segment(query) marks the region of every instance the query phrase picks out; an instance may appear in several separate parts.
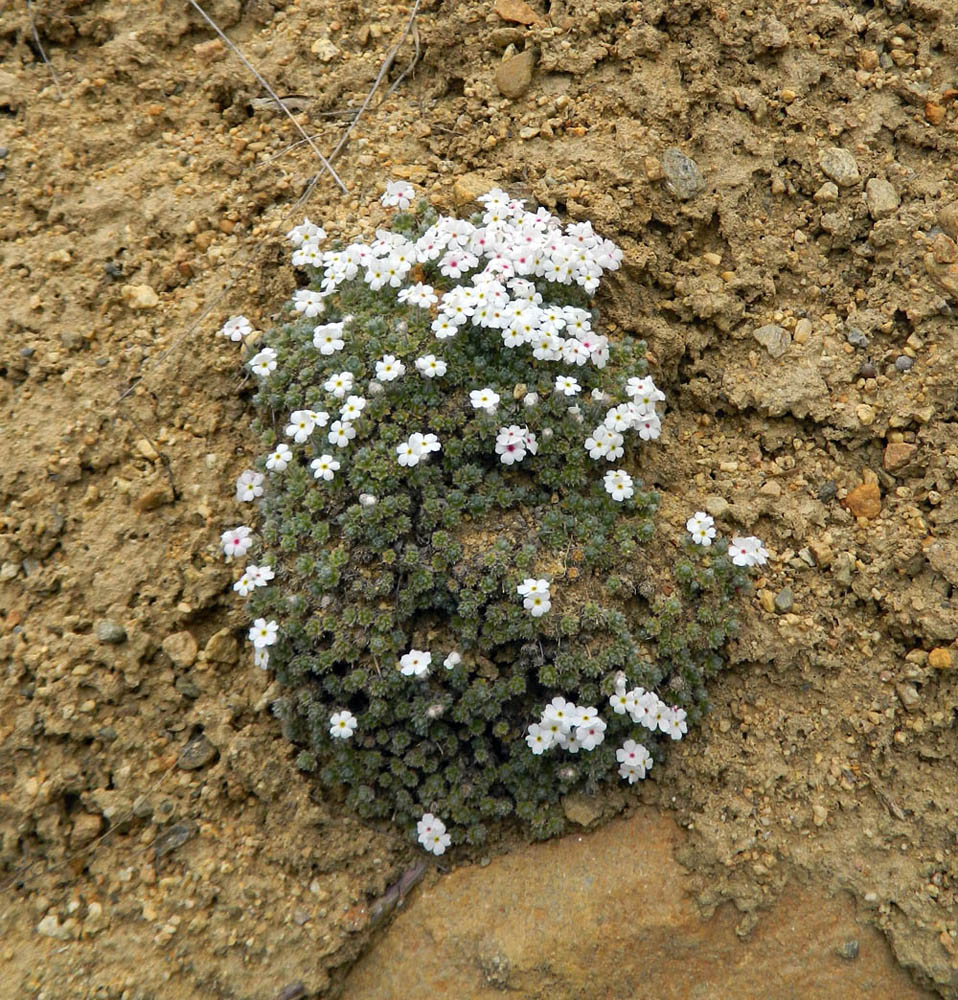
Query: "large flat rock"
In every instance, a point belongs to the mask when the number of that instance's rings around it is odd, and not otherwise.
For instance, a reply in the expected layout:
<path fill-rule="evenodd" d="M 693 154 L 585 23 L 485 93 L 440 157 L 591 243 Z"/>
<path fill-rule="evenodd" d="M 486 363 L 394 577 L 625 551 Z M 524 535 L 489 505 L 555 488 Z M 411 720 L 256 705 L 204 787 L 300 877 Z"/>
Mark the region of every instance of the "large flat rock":
<path fill-rule="evenodd" d="M 478 1000 L 497 1000 L 507 993 L 525 998 L 585 996 L 611 998 L 649 997 L 658 1000 L 792 1000 L 796 997 L 827 998 L 893 997 L 899 1000 L 929 998 L 896 963 L 881 933 L 857 919 L 853 900 L 844 893 L 832 895 L 820 887 L 789 886 L 744 942 L 734 932 L 742 916 L 728 903 L 704 921 L 686 888 L 687 872 L 673 857 L 683 833 L 669 818 L 645 809 L 628 819 L 613 822 L 596 832 L 527 847 L 488 864 L 458 869 L 421 891 L 395 921 L 383 940 L 355 968 L 346 982 L 344 1000 L 402 1000 L 422 996 Z"/>

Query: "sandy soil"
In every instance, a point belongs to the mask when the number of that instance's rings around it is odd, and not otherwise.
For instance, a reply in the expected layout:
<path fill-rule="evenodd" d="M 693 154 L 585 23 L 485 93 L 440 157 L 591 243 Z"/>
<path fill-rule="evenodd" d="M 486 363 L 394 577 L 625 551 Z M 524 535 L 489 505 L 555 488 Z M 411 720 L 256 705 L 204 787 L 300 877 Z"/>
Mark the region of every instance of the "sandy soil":
<path fill-rule="evenodd" d="M 759 533 L 773 551 L 706 723 L 632 799 L 617 794 L 595 805 L 596 818 L 640 803 L 669 813 L 686 831 L 676 850 L 697 906 L 706 914 L 731 899 L 746 938 L 793 878 L 848 892 L 919 985 L 958 998 L 958 770 L 958 570 L 958 5 L 952 0 L 887 0 L 883 3 L 563 0 L 426 0 L 386 82 L 420 56 L 393 94 L 373 101 L 335 163 L 350 196 L 323 177 L 304 210 L 334 235 L 370 231 L 385 216 L 374 200 L 389 177 L 405 177 L 447 211 L 492 181 L 572 219 L 586 218 L 626 250 L 626 264 L 599 301 L 609 322 L 647 340 L 670 406 L 660 447 L 646 452 L 645 477 L 663 492 L 665 521 L 678 531 L 690 509 L 708 508 L 725 529 Z M 24 6 L 0 9 L 0 433 L 2 437 L 0 549 L 0 997 L 269 998 L 300 979 L 309 992 L 332 996 L 373 939 L 370 909 L 418 856 L 395 831 L 366 826 L 302 778 L 269 710 L 274 689 L 241 647 L 243 620 L 215 541 L 237 518 L 231 484 L 254 452 L 248 391 L 233 346 L 213 334 L 236 311 L 267 329 L 295 284 L 281 237 L 305 212 L 298 202 L 317 166 L 287 119 L 256 103 L 262 88 L 180 0 L 33 0 L 34 21 L 59 83 L 40 60 Z M 319 0 L 211 0 L 206 9 L 293 107 L 321 150 L 332 150 L 409 17 L 409 7 Z M 177 764 L 184 745 L 202 735 L 205 764 L 189 771 Z M 675 146 L 698 166 L 688 191 L 673 170 Z"/>

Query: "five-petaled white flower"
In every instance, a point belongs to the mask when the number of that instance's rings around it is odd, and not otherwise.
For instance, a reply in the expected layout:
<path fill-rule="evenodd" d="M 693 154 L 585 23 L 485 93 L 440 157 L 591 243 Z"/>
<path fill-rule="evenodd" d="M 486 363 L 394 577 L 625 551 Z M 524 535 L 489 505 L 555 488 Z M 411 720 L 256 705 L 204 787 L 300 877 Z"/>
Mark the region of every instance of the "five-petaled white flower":
<path fill-rule="evenodd" d="M 716 531 L 713 518 L 704 512 L 698 510 L 686 521 L 686 528 L 691 536 L 693 542 L 704 547 L 709 547 L 716 536 Z"/>
<path fill-rule="evenodd" d="M 324 389 L 332 394 L 337 398 L 343 398 L 352 390 L 354 379 L 354 375 L 348 371 L 344 371 L 333 375 L 324 383 Z"/>
<path fill-rule="evenodd" d="M 255 648 L 262 648 L 273 645 L 277 641 L 278 625 L 276 621 L 272 620 L 268 622 L 263 618 L 258 618 L 254 622 L 249 632 L 249 638 Z"/>
<path fill-rule="evenodd" d="M 282 472 L 285 470 L 292 459 L 292 453 L 288 445 L 284 443 L 279 443 L 276 447 L 269 455 L 266 460 L 266 468 L 271 471 Z"/>
<path fill-rule="evenodd" d="M 304 409 L 295 411 L 290 414 L 289 422 L 285 432 L 298 443 L 304 443 L 314 431 L 316 426 L 325 426 L 328 421 L 328 414 L 324 411 L 317 411 Z"/>
<path fill-rule="evenodd" d="M 495 391 L 490 388 L 485 388 L 480 390 L 472 390 L 470 393 L 470 399 L 473 407 L 477 409 L 483 409 L 490 413 L 494 412 L 500 400 L 500 396 Z"/>
<path fill-rule="evenodd" d="M 264 670 L 268 669 L 269 659 L 269 651 L 265 648 L 260 648 L 258 649 L 254 647 L 253 654 L 253 662 L 255 667 Z"/>
<path fill-rule="evenodd" d="M 340 415 L 343 421 L 353 421 L 359 418 L 366 404 L 365 398 L 360 396 L 350 395 L 341 408 Z"/>
<path fill-rule="evenodd" d="M 753 536 L 741 537 L 737 536 L 732 538 L 728 551 L 729 555 L 736 566 L 750 566 L 764 565 L 768 558 L 768 553 L 759 539 Z"/>
<path fill-rule="evenodd" d="M 528 727 L 526 741 L 529 747 L 534 755 L 540 755 L 552 746 L 554 741 L 554 736 L 552 731 L 548 728 L 537 723 L 533 723 Z"/>
<path fill-rule="evenodd" d="M 221 534 L 221 544 L 225 555 L 236 558 L 244 556 L 252 544 L 251 530 L 248 526 L 242 525 Z"/>
<path fill-rule="evenodd" d="M 409 208 L 415 195 L 414 189 L 408 182 L 400 180 L 387 182 L 386 189 L 381 198 L 381 204 L 385 207 L 396 207 L 403 211 Z"/>
<path fill-rule="evenodd" d="M 387 382 L 394 380 L 406 372 L 405 365 L 393 355 L 387 354 L 381 360 L 376 363 L 376 377 L 381 381 Z"/>
<path fill-rule="evenodd" d="M 261 377 L 266 377 L 277 368 L 277 352 L 273 349 L 268 347 L 263 349 L 251 358 L 249 362 L 249 366 L 253 372 Z"/>
<path fill-rule="evenodd" d="M 632 477 L 623 470 L 609 470 L 604 477 L 604 487 L 614 501 L 620 502 L 635 495 Z"/>
<path fill-rule="evenodd" d="M 533 617 L 540 617 L 546 614 L 551 608 L 551 599 L 549 594 L 540 594 L 536 593 L 525 597 L 523 602 L 525 610 L 529 610 Z"/>
<path fill-rule="evenodd" d="M 260 473 L 250 470 L 246 470 L 236 479 L 236 499 L 240 502 L 250 502 L 263 495 L 264 490 L 263 486 L 264 476 Z"/>
<path fill-rule="evenodd" d="M 313 345 L 326 357 L 344 348 L 344 341 L 341 336 L 344 324 L 343 322 L 335 322 L 314 327 Z"/>
<path fill-rule="evenodd" d="M 329 454 L 324 454 L 310 462 L 310 466 L 313 470 L 314 478 L 329 481 L 333 480 L 336 471 L 340 470 L 340 463 Z"/>
<path fill-rule="evenodd" d="M 400 669 L 402 674 L 406 676 L 422 676 L 426 674 L 431 663 L 431 653 L 415 649 L 412 649 L 400 658 Z"/>
<path fill-rule="evenodd" d="M 351 422 L 337 420 L 332 423 L 328 437 L 328 442 L 342 448 L 346 447 L 349 443 L 356 435 L 356 431 Z"/>
<path fill-rule="evenodd" d="M 641 744 L 629 739 L 624 742 L 621 748 L 616 751 L 616 758 L 620 765 L 619 772 L 620 777 L 628 780 L 631 785 L 637 780 L 644 779 L 653 762 L 648 750 Z"/>
<path fill-rule="evenodd" d="M 548 594 L 550 589 L 549 581 L 543 578 L 538 579 L 532 578 L 525 578 L 522 584 L 517 585 L 517 593 L 523 597 L 535 594 Z"/>
<path fill-rule="evenodd" d="M 560 375 L 556 377 L 555 384 L 555 391 L 563 394 L 567 396 L 576 396 L 581 390 L 581 386 L 575 378 Z"/>
<path fill-rule="evenodd" d="M 415 365 L 418 371 L 426 378 L 432 378 L 445 375 L 447 370 L 447 363 L 442 359 L 438 358 L 431 353 L 417 359 Z"/>
<path fill-rule="evenodd" d="M 244 315 L 233 315 L 227 320 L 219 332 L 223 336 L 234 342 L 240 341 L 252 332 L 252 327 L 249 320 Z"/>
<path fill-rule="evenodd" d="M 293 295 L 293 303 L 295 310 L 309 319 L 322 314 L 325 310 L 324 294 L 308 289 L 297 289 Z"/>
<path fill-rule="evenodd" d="M 461 663 L 462 659 L 461 654 L 457 651 L 454 650 L 448 654 L 443 663 L 444 667 L 447 669 L 453 669 Z"/>
<path fill-rule="evenodd" d="M 333 714 L 330 718 L 329 732 L 331 737 L 339 739 L 349 739 L 352 735 L 357 725 L 357 721 L 354 715 L 346 709 Z"/>

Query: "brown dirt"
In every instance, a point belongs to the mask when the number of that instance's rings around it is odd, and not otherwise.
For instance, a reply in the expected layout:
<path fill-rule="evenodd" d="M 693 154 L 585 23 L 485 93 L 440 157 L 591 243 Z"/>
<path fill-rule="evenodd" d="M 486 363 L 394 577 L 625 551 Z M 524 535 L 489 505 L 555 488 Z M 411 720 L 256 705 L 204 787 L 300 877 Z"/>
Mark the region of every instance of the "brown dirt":
<path fill-rule="evenodd" d="M 746 937 L 792 877 L 847 892 L 919 983 L 958 998 L 956 799 L 958 428 L 958 259 L 953 204 L 958 197 L 958 7 L 953 0 L 887 0 L 883 3 L 533 2 L 541 20 L 525 28 L 474 0 L 431 0 L 417 18 L 421 61 L 391 97 L 374 103 L 336 164 L 351 196 L 322 180 L 305 210 L 334 234 L 368 231 L 385 216 L 373 200 L 389 177 L 407 177 L 447 210 L 488 180 L 573 218 L 587 218 L 626 249 L 627 263 L 605 294 L 605 316 L 621 331 L 646 338 L 671 406 L 659 446 L 643 452 L 643 475 L 665 493 L 665 520 L 678 532 L 690 509 L 710 508 L 724 528 L 759 533 L 774 551 L 704 729 L 684 742 L 637 798 L 674 815 L 686 832 L 678 851 L 703 912 L 734 901 Z M 372 939 L 368 909 L 416 856 L 396 832 L 365 826 L 336 803 L 310 794 L 268 709 L 273 689 L 237 650 L 243 621 L 215 540 L 238 520 L 230 486 L 253 452 L 249 400 L 233 346 L 213 334 L 233 311 L 267 328 L 294 284 L 281 236 L 303 213 L 295 204 L 316 166 L 302 146 L 275 158 L 296 138 L 288 121 L 250 105 L 260 88 L 183 2 L 34 0 L 35 23 L 64 89 L 61 99 L 36 51 L 23 5 L 0 11 L 0 261 L 4 285 L 0 346 L 3 521 L 0 525 L 0 997 L 270 998 L 291 981 L 331 994 Z M 329 151 L 345 126 L 328 112 L 359 105 L 409 8 L 316 0 L 213 0 L 207 9 L 279 91 L 311 98 L 301 119 Z M 512 101 L 498 93 L 496 69 L 510 46 L 536 45 L 537 63 L 530 89 Z M 661 179 L 662 155 L 672 145 L 694 158 L 706 181 L 703 193 L 683 201 Z M 851 153 L 861 176 L 833 193 L 820 159 L 833 146 Z M 200 731 L 216 749 L 214 761 L 193 772 L 176 767 L 177 752 Z M 861 483 L 878 486 L 878 516 L 855 518 Z M 882 207 L 865 183 L 887 179 L 901 204 Z M 770 323 L 780 332 L 772 354 L 751 335 Z M 119 645 L 99 641 L 104 620 L 126 629 Z M 794 605 L 779 613 L 773 599 L 787 587 Z M 389 78 L 413 55 L 408 42 Z"/>

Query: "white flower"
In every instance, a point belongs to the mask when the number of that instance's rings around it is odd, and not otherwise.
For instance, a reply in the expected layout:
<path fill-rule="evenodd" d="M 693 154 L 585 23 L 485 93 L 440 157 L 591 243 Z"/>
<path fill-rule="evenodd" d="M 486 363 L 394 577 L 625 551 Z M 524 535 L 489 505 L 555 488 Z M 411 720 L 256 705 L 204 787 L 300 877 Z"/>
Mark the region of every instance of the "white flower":
<path fill-rule="evenodd" d="M 704 512 L 698 510 L 686 521 L 686 528 L 691 536 L 693 542 L 704 547 L 709 547 L 716 536 L 716 531 L 713 518 Z"/>
<path fill-rule="evenodd" d="M 447 669 L 453 669 L 461 663 L 462 659 L 461 655 L 458 651 L 454 651 L 450 652 L 443 662 L 444 667 Z"/>
<path fill-rule="evenodd" d="M 573 727 L 578 714 L 578 707 L 573 703 L 566 700 L 560 696 L 553 698 L 551 702 L 545 706 L 542 716 L 543 722 L 553 720 L 567 727 Z"/>
<path fill-rule="evenodd" d="M 314 477 L 317 479 L 321 478 L 326 481 L 332 481 L 336 473 L 340 468 L 340 463 L 329 454 L 323 454 L 323 455 L 311 461 L 310 466 L 313 470 Z"/>
<path fill-rule="evenodd" d="M 431 663 L 431 653 L 415 649 L 412 649 L 400 658 L 400 665 L 401 673 L 406 676 L 425 676 Z"/>
<path fill-rule="evenodd" d="M 254 647 L 253 656 L 253 663 L 255 667 L 264 670 L 268 669 L 269 659 L 269 651 L 265 648 L 258 649 Z"/>
<path fill-rule="evenodd" d="M 397 446 L 396 449 L 399 465 L 406 467 L 412 467 L 417 465 L 423 454 L 422 441 L 422 435 L 413 434 L 407 441 Z"/>
<path fill-rule="evenodd" d="M 324 294 L 308 289 L 298 289 L 294 292 L 292 300 L 295 310 L 308 318 L 312 318 L 322 314 L 325 310 Z"/>
<path fill-rule="evenodd" d="M 428 836 L 437 830 L 441 832 L 445 832 L 445 824 L 431 813 L 428 812 L 423 814 L 422 818 L 417 823 L 417 833 L 421 841 L 424 836 Z"/>
<path fill-rule="evenodd" d="M 380 381 L 387 382 L 395 379 L 402 375 L 405 371 L 405 365 L 394 356 L 386 354 L 381 360 L 376 363 L 376 376 Z"/>
<path fill-rule="evenodd" d="M 443 854 L 448 846 L 451 844 L 451 836 L 443 829 L 442 831 L 434 830 L 427 838 L 420 838 L 420 841 L 427 850 L 438 856 Z"/>
<path fill-rule="evenodd" d="M 575 396 L 581 391 L 581 387 L 576 379 L 568 376 L 557 376 L 555 382 L 555 391 L 560 392 L 567 396 Z"/>
<path fill-rule="evenodd" d="M 668 727 L 666 730 L 673 741 L 681 740 L 684 735 L 688 732 L 688 728 L 686 720 L 687 714 L 684 710 L 677 707 L 673 707 L 668 721 Z"/>
<path fill-rule="evenodd" d="M 277 353 L 274 349 L 267 347 L 262 350 L 252 357 L 248 363 L 252 371 L 261 377 L 266 377 L 277 368 Z"/>
<path fill-rule="evenodd" d="M 256 585 L 249 573 L 249 566 L 242 577 L 234 583 L 233 588 L 240 596 L 245 597 L 254 589 Z"/>
<path fill-rule="evenodd" d="M 263 495 L 264 490 L 263 486 L 264 476 L 260 473 L 250 470 L 246 470 L 236 479 L 236 499 L 240 502 L 250 502 Z"/>
<path fill-rule="evenodd" d="M 359 418 L 366 405 L 366 399 L 360 396 L 350 395 L 341 408 L 340 415 L 343 421 L 353 421 Z"/>
<path fill-rule="evenodd" d="M 270 565 L 265 564 L 261 566 L 249 565 L 246 568 L 246 575 L 249 576 L 255 586 L 258 587 L 264 586 L 276 576 Z"/>
<path fill-rule="evenodd" d="M 343 398 L 352 390 L 354 379 L 353 373 L 347 371 L 343 371 L 330 377 L 324 384 L 324 389 L 332 394 L 337 398 Z"/>
<path fill-rule="evenodd" d="M 597 717 L 588 722 L 577 726 L 575 730 L 575 734 L 580 746 L 583 750 L 590 751 L 603 742 L 605 737 L 606 723 L 601 719 Z"/>
<path fill-rule="evenodd" d="M 239 342 L 252 332 L 252 327 L 249 320 L 244 315 L 235 315 L 230 317 L 224 324 L 219 333 L 230 340 L 235 342 Z"/>
<path fill-rule="evenodd" d="M 344 322 L 335 322 L 314 327 L 313 345 L 323 356 L 328 356 L 344 348 L 344 341 L 341 336 L 344 325 Z"/>
<path fill-rule="evenodd" d="M 329 731 L 331 737 L 341 739 L 348 739 L 352 736 L 357 724 L 356 718 L 347 710 L 343 710 L 335 713 L 330 717 L 330 726 Z"/>
<path fill-rule="evenodd" d="M 285 470 L 292 459 L 292 453 L 288 445 L 281 443 L 268 455 L 266 462 L 266 468 L 271 471 L 282 472 Z"/>
<path fill-rule="evenodd" d="M 470 393 L 470 400 L 474 408 L 479 409 L 483 409 L 490 413 L 494 412 L 500 400 L 500 396 L 493 390 L 489 387 L 479 390 L 472 390 Z"/>
<path fill-rule="evenodd" d="M 432 378 L 445 375 L 447 370 L 447 363 L 442 359 L 438 358 L 432 354 L 428 354 L 416 360 L 415 365 L 422 375 L 427 378 Z"/>
<path fill-rule="evenodd" d="M 545 579 L 525 578 L 523 583 L 517 586 L 517 593 L 523 597 L 535 594 L 548 594 L 550 589 L 550 583 Z"/>
<path fill-rule="evenodd" d="M 554 741 L 553 733 L 548 729 L 534 722 L 528 727 L 526 739 L 527 744 L 534 755 L 540 755 L 552 746 Z"/>
<path fill-rule="evenodd" d="M 611 432 L 603 425 L 599 425 L 585 442 L 585 446 L 589 453 L 590 457 L 596 460 L 607 456 L 609 449 L 611 436 L 613 432 Z"/>
<path fill-rule="evenodd" d="M 655 412 L 655 403 L 666 399 L 664 393 L 656 387 L 651 376 L 643 378 L 633 377 L 628 380 L 625 388 L 626 394 L 631 397 L 640 411 L 647 414 Z"/>
<path fill-rule="evenodd" d="M 402 303 L 407 303 L 427 309 L 438 302 L 438 297 L 431 286 L 419 282 L 411 286 L 401 289 L 397 296 L 398 301 Z"/>
<path fill-rule="evenodd" d="M 441 450 L 441 444 L 436 435 L 432 433 L 428 433 L 424 435 L 417 432 L 410 436 L 410 440 L 420 451 L 424 455 Z"/>
<path fill-rule="evenodd" d="M 642 440 L 650 440 L 657 439 L 661 433 L 661 419 L 654 413 L 649 415 L 638 417 L 634 425 L 638 431 L 639 435 Z"/>
<path fill-rule="evenodd" d="M 334 444 L 342 448 L 348 446 L 349 442 L 356 436 L 356 430 L 350 422 L 337 420 L 332 423 L 328 437 L 329 444 Z"/>
<path fill-rule="evenodd" d="M 248 526 L 242 525 L 221 534 L 221 544 L 225 555 L 236 558 L 244 556 L 252 544 L 251 530 Z"/>
<path fill-rule="evenodd" d="M 401 180 L 387 182 L 386 189 L 380 200 L 383 207 L 397 207 L 403 212 L 410 206 L 415 195 L 414 189 L 408 182 Z"/>
<path fill-rule="evenodd" d="M 510 465 L 522 460 L 525 456 L 527 448 L 526 437 L 528 429 L 514 425 L 500 429 L 497 436 L 495 447 L 496 452 L 500 457 L 500 461 L 504 464 Z"/>
<path fill-rule="evenodd" d="M 328 420 L 328 414 L 324 411 L 316 411 L 306 409 L 294 411 L 290 414 L 289 423 L 284 432 L 298 443 L 304 443 L 314 431 L 316 426 L 325 426 Z"/>
<path fill-rule="evenodd" d="M 533 617 L 540 617 L 546 614 L 551 608 L 551 600 L 549 594 L 532 594 L 524 598 L 523 604 L 525 609 L 530 611 Z"/>
<path fill-rule="evenodd" d="M 728 551 L 729 555 L 736 566 L 749 566 L 764 565 L 768 558 L 768 553 L 759 539 L 753 536 L 743 537 L 736 536 L 732 538 Z"/>
<path fill-rule="evenodd" d="M 633 721 L 644 726 L 652 731 L 656 730 L 658 725 L 657 720 L 660 702 L 654 692 L 648 691 L 643 693 L 634 699 L 634 706 L 629 710 Z"/>
<path fill-rule="evenodd" d="M 634 495 L 633 478 L 623 470 L 609 470 L 604 477 L 604 487 L 614 501 L 621 502 L 625 499 L 630 498 Z"/>
<path fill-rule="evenodd" d="M 594 706 L 580 706 L 577 710 L 573 722 L 574 727 L 587 727 L 599 720 L 598 711 Z"/>
<path fill-rule="evenodd" d="M 306 216 L 303 222 L 292 229 L 286 234 L 287 238 L 293 245 L 298 247 L 307 241 L 314 242 L 318 244 L 324 241 L 326 237 L 326 232 L 321 227 L 313 224 Z"/>
<path fill-rule="evenodd" d="M 652 767 L 653 761 L 647 749 L 642 745 L 630 739 L 625 741 L 621 747 L 616 752 L 616 759 L 620 763 L 619 774 L 623 779 L 627 779 L 630 784 L 645 778 L 648 770 Z"/>
<path fill-rule="evenodd" d="M 278 625 L 276 621 L 272 620 L 268 622 L 262 618 L 258 618 L 254 622 L 249 632 L 249 639 L 257 649 L 273 645 L 277 641 Z"/>

